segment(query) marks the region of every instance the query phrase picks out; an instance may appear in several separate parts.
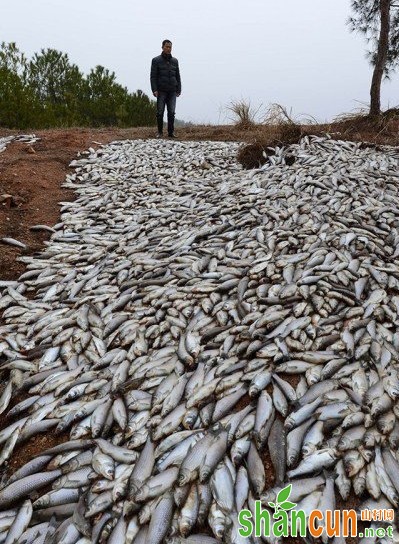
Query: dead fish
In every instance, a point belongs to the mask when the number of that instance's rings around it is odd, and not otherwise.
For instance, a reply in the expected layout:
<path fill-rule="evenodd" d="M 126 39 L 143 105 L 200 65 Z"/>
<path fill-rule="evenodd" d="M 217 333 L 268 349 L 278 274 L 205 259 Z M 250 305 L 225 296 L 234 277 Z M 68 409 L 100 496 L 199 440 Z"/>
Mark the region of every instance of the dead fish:
<path fill-rule="evenodd" d="M 9 245 L 23 249 L 27 249 L 27 245 L 13 238 L 5 237 L 6 238 L 1 238 L 0 241 L 5 244 Z"/>
<path fill-rule="evenodd" d="M 0 284 L 0 353 L 4 386 L 0 406 L 4 414 L 20 389 L 35 399 L 21 402 L 6 415 L 17 419 L 2 427 L 0 460 L 11 459 L 16 444 L 49 428 L 68 433 L 71 440 L 48 450 L 16 472 L 0 491 L 0 505 L 19 507 L 34 492 L 38 502 L 24 534 L 41 520 L 48 525 L 49 537 L 84 540 L 117 542 L 128 533 L 127 542 L 159 542 L 183 532 L 188 542 L 214 538 L 188 534 L 200 520 L 219 540 L 240 542 L 233 509 L 254 505 L 254 497 L 264 493 L 265 476 L 261 453 L 267 442 L 277 482 L 292 478 L 292 492 L 306 509 L 333 504 L 331 479 L 317 474 L 331 469 L 337 492 L 346 500 L 351 489 L 397 504 L 396 471 L 394 452 L 398 442 L 398 384 L 399 336 L 396 332 L 399 299 L 393 295 L 398 289 L 399 228 L 397 224 L 397 149 L 363 149 L 360 144 L 316 137 L 303 137 L 298 144 L 276 148 L 264 166 L 247 173 L 235 160 L 238 143 L 216 142 L 118 141 L 80 155 L 73 163 L 64 186 L 78 191 L 75 202 L 62 202 L 62 218 L 41 254 L 19 257 L 29 268 L 16 282 Z M 295 159 L 294 167 L 286 167 L 287 152 Z"/>

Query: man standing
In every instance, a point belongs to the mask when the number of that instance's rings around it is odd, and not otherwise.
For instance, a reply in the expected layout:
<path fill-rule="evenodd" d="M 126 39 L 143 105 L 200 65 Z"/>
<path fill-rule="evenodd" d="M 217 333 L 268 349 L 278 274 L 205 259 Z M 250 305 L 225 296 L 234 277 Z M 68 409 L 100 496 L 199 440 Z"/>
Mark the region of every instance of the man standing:
<path fill-rule="evenodd" d="M 153 94 L 157 99 L 157 114 L 158 132 L 157 137 L 161 139 L 163 132 L 163 121 L 165 106 L 167 107 L 168 131 L 168 136 L 175 139 L 174 130 L 174 125 L 176 98 L 180 96 L 181 92 L 181 83 L 178 60 L 171 55 L 172 43 L 169 39 L 162 42 L 162 54 L 152 59 L 150 80 Z"/>

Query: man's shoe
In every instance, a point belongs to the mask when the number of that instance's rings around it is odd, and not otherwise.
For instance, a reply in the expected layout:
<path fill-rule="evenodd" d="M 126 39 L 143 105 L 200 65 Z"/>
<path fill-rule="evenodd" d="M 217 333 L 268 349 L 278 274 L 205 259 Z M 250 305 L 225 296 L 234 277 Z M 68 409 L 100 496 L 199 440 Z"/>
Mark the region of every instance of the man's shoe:
<path fill-rule="evenodd" d="M 169 134 L 168 137 L 169 138 L 174 139 L 178 138 L 174 135 L 176 134 L 171 133 L 173 134 Z"/>
<path fill-rule="evenodd" d="M 157 133 L 156 138 L 158 139 L 162 139 L 163 138 L 163 134 L 161 133 Z"/>

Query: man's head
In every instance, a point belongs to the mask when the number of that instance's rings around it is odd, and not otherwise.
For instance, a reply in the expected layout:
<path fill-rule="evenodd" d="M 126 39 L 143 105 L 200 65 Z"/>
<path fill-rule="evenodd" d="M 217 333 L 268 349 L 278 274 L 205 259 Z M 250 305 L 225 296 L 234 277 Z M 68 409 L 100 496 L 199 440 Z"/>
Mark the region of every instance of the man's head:
<path fill-rule="evenodd" d="M 172 46 L 172 42 L 169 40 L 163 40 L 162 45 L 162 49 L 163 53 L 167 54 L 171 54 Z"/>

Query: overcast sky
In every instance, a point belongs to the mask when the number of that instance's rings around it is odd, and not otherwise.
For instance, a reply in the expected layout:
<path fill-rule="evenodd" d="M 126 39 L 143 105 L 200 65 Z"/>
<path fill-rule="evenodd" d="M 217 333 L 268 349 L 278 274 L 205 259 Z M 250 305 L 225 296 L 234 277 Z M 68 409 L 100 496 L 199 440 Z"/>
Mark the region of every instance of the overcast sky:
<path fill-rule="evenodd" d="M 200 0 L 112 0 L 15 0 L 11 2 L 2 0 L 0 20 L 0 39 L 9 42 L 13 41 L 29 56 L 43 48 L 53 48 L 68 53 L 70 59 L 86 73 L 98 63 L 115 72 L 118 81 L 133 91 L 140 89 L 150 95 L 149 74 L 151 59 L 160 53 L 162 39 L 167 38 L 173 42 L 172 54 L 179 59 L 183 90 L 177 104 L 177 117 L 187 121 L 211 123 L 225 123 L 231 115 L 226 108 L 232 100 L 250 100 L 254 107 L 277 102 L 292 111 L 294 117 L 301 115 L 313 116 L 319 121 L 331 120 L 336 115 L 364 107 L 368 104 L 371 69 L 365 57 L 365 43 L 362 37 L 349 32 L 346 22 L 350 14 L 350 0 Z M 384 83 L 382 94 L 384 109 L 398 105 L 398 76 Z"/>

